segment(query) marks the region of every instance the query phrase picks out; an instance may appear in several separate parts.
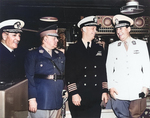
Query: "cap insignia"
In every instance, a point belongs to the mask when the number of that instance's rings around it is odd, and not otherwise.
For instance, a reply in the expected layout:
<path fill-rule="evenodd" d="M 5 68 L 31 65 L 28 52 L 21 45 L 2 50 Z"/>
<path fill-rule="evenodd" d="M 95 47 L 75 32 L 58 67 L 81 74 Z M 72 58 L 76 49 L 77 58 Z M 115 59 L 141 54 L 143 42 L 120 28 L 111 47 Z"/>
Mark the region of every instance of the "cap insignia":
<path fill-rule="evenodd" d="M 118 25 L 119 23 L 119 21 L 116 17 L 115 22 L 115 24 Z"/>
<path fill-rule="evenodd" d="M 93 19 L 94 22 L 97 22 L 97 18 L 95 16 Z"/>
<path fill-rule="evenodd" d="M 21 29 L 21 23 L 19 22 L 17 22 L 14 24 L 14 28 L 19 29 Z"/>

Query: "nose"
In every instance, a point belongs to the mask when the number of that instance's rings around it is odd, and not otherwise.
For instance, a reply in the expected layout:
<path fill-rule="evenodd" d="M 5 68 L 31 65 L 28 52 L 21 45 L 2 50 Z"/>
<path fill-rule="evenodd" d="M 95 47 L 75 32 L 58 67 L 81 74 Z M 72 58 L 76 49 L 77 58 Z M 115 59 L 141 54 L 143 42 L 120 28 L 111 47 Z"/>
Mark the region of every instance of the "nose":
<path fill-rule="evenodd" d="M 116 31 L 118 34 L 120 32 L 120 28 L 117 28 Z"/>
<path fill-rule="evenodd" d="M 20 41 L 20 35 L 17 35 L 16 37 L 17 41 Z"/>
<path fill-rule="evenodd" d="M 96 34 L 96 28 L 95 26 L 94 31 Z"/>
<path fill-rule="evenodd" d="M 56 42 L 58 42 L 58 38 L 57 37 L 55 38 Z"/>

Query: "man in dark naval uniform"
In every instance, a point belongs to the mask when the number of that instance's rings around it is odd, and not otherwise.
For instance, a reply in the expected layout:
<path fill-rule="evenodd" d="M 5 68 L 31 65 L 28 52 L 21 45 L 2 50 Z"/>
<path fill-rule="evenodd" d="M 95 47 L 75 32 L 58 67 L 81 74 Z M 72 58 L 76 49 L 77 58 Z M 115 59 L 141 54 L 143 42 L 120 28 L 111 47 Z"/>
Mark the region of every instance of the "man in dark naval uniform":
<path fill-rule="evenodd" d="M 11 20 L 6 20 L 0 23 L 0 30 L 1 38 L 0 36 L 1 41 L 0 46 L 0 84 L 12 83 L 13 81 L 17 81 L 25 78 L 25 73 L 22 72 L 23 69 L 24 71 L 24 63 L 18 63 L 22 61 L 20 59 L 19 61 L 19 56 L 15 49 L 17 49 L 20 41 L 21 32 L 22 32 L 21 28 L 24 26 L 24 22 L 22 20 L 14 19 L 9 19 Z"/>
<path fill-rule="evenodd" d="M 31 118 L 55 118 L 59 109 L 62 107 L 63 100 L 62 97 L 62 92 L 64 85 L 64 81 L 63 83 L 64 75 L 63 77 L 65 65 L 65 58 L 64 54 L 60 51 L 56 49 L 58 40 L 57 37 L 58 37 L 57 30 L 57 25 L 54 24 L 44 29 L 39 32 L 41 38 L 42 44 L 40 47 L 29 52 L 25 61 L 25 68 L 26 74 L 28 81 L 28 89 L 29 105 L 29 109 Z"/>
<path fill-rule="evenodd" d="M 78 26 L 80 29 L 81 27 L 82 35 L 82 39 L 80 40 L 76 43 L 68 47 L 68 49 L 66 53 L 66 80 L 68 85 L 69 97 L 69 107 L 71 112 L 72 118 L 100 118 L 101 111 L 101 107 L 100 105 L 102 100 L 104 100 L 106 104 L 107 100 L 107 92 L 108 90 L 106 88 L 102 89 L 102 83 L 107 81 L 106 80 L 106 76 L 105 63 L 106 56 L 102 46 L 99 45 L 94 42 L 94 38 L 96 31 L 96 21 L 95 16 L 88 16 L 79 21 Z"/>

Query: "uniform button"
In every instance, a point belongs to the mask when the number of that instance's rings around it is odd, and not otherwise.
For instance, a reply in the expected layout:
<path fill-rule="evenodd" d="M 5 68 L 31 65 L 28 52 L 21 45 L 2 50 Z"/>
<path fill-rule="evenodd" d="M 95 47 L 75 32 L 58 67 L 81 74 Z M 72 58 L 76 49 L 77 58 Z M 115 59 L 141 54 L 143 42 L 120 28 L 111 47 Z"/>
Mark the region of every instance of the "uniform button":
<path fill-rule="evenodd" d="M 84 77 L 87 77 L 87 75 L 84 75 Z"/>
<path fill-rule="evenodd" d="M 94 85 L 97 86 L 97 84 Z"/>
<path fill-rule="evenodd" d="M 88 67 L 83 67 L 86 69 Z"/>
<path fill-rule="evenodd" d="M 94 66 L 94 68 L 97 68 L 97 66 Z"/>
<path fill-rule="evenodd" d="M 54 67 L 55 69 L 55 66 Z"/>
<path fill-rule="evenodd" d="M 97 75 L 93 75 L 96 77 L 97 77 Z"/>
<path fill-rule="evenodd" d="M 40 64 L 40 67 L 43 67 L 43 64 Z"/>
<path fill-rule="evenodd" d="M 84 83 L 84 86 L 86 86 L 86 83 Z"/>
<path fill-rule="evenodd" d="M 63 63 L 63 61 L 60 62 Z"/>
<path fill-rule="evenodd" d="M 70 82 L 67 83 L 70 84 Z"/>

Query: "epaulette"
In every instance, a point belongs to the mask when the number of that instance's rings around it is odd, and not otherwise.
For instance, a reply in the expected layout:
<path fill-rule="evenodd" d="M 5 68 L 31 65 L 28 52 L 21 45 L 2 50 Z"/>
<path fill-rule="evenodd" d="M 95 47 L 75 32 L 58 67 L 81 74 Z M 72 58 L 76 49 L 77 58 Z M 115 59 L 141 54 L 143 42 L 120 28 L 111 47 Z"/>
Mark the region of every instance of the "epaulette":
<path fill-rule="evenodd" d="M 35 49 L 37 49 L 37 47 L 34 47 L 27 50 L 31 51 Z"/>

